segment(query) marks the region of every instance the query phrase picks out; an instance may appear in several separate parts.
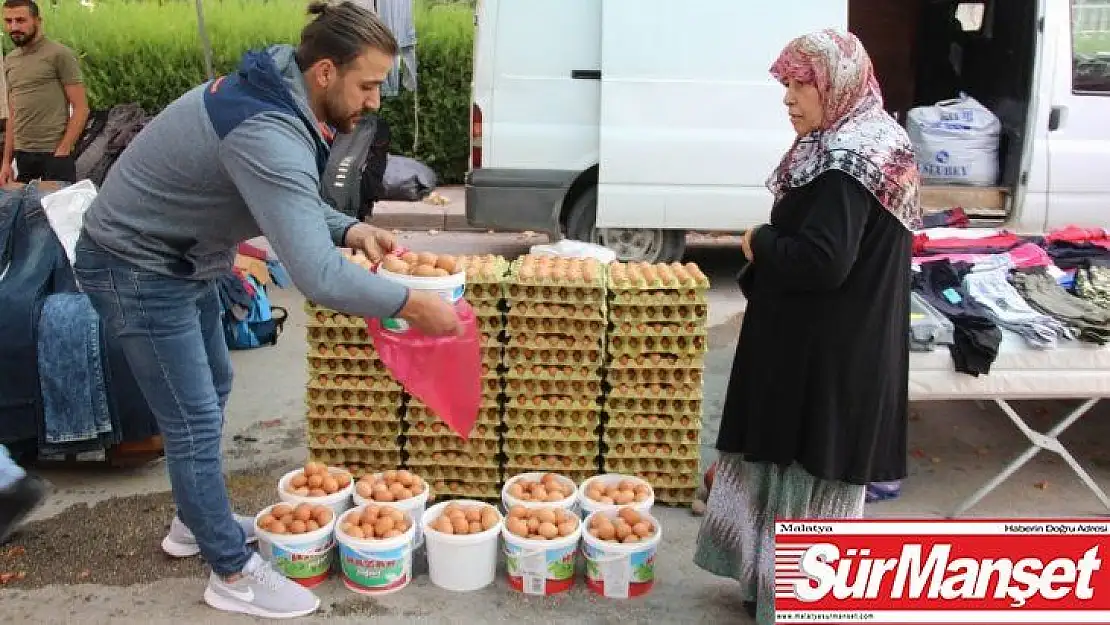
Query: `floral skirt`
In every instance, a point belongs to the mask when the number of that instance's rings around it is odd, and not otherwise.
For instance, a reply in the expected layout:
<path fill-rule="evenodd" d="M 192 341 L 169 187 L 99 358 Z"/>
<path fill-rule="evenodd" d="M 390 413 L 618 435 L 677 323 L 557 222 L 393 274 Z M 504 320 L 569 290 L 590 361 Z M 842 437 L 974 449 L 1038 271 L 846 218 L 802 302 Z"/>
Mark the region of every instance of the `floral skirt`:
<path fill-rule="evenodd" d="M 742 599 L 757 603 L 757 624 L 769 625 L 774 622 L 775 518 L 838 519 L 862 518 L 866 486 L 816 478 L 796 464 L 786 468 L 772 464 L 744 462 L 738 454 L 721 454 L 707 505 L 707 512 L 699 533 L 694 561 L 697 566 L 715 575 L 733 578 L 741 584 Z"/>

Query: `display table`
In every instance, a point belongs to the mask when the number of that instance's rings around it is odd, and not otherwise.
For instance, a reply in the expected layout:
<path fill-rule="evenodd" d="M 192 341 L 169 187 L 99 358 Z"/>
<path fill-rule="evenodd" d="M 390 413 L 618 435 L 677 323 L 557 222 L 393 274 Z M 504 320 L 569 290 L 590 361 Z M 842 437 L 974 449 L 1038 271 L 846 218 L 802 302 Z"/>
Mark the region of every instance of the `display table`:
<path fill-rule="evenodd" d="M 1093 408 L 1101 398 L 1110 397 L 1110 348 L 1072 341 L 1061 342 L 1056 349 L 1032 350 L 1019 336 L 1004 330 L 998 356 L 989 374 L 976 377 L 955 371 L 948 348 L 911 353 L 909 395 L 911 401 L 988 400 L 995 402 L 1031 443 L 1030 447 L 1006 466 L 1000 473 L 960 504 L 950 516 L 959 516 L 974 506 L 1043 450 L 1057 454 L 1066 462 L 1109 511 L 1110 498 L 1058 439 L 1064 431 Z M 1030 428 L 1009 402 L 1016 400 L 1041 400 L 1046 399 L 1079 399 L 1084 401 L 1047 432 L 1041 433 Z"/>

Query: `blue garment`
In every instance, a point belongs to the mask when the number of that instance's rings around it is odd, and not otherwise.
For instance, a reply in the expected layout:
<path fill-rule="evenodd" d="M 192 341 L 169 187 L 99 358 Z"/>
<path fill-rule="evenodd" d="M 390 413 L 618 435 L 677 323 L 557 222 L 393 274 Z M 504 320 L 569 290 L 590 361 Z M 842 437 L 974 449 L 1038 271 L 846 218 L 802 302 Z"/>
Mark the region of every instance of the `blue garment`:
<path fill-rule="evenodd" d="M 147 398 L 162 433 L 168 473 L 179 517 L 195 535 L 202 555 L 218 576 L 240 573 L 250 557 L 243 528 L 233 518 L 222 469 L 221 440 L 226 402 L 232 386 L 231 363 L 220 322 L 220 303 L 215 282 L 174 278 L 143 270 L 101 249 L 83 235 L 77 243 L 75 268 L 79 282 L 99 314 L 110 341 L 121 346 L 143 395 Z"/>
<path fill-rule="evenodd" d="M 34 184 L 19 190 L 0 192 L 0 312 L 0 444 L 37 439 L 42 418 L 42 408 L 37 361 L 37 326 L 43 300 L 50 293 L 76 291 L 76 284 L 65 253 L 41 207 L 41 193 Z"/>
<path fill-rule="evenodd" d="M 12 460 L 7 449 L 4 445 L 0 445 L 0 490 L 6 490 L 25 476 L 24 470 Z"/>
<path fill-rule="evenodd" d="M 47 446 L 92 440 L 99 444 L 101 435 L 107 437 L 109 442 L 119 442 L 112 439 L 113 427 L 105 377 L 105 356 L 101 350 L 99 317 L 86 295 L 81 293 L 61 293 L 48 296 L 44 301 L 38 327 L 38 366 L 43 406 L 43 429 L 42 440 Z"/>
<path fill-rule="evenodd" d="M 415 25 L 413 0 L 376 0 L 376 9 L 383 24 L 387 26 L 398 42 L 399 52 L 394 64 L 381 87 L 382 95 L 388 97 L 399 95 L 401 86 L 410 91 L 417 90 L 417 59 L 416 55 L 417 35 Z"/>

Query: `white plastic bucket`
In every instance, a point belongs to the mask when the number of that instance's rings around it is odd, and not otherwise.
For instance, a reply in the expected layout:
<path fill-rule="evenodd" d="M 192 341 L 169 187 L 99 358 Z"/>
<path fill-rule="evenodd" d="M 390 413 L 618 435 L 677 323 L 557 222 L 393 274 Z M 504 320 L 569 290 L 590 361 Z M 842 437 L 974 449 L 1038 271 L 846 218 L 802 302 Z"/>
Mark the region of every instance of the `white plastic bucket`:
<path fill-rule="evenodd" d="M 335 531 L 340 575 L 345 586 L 353 592 L 366 595 L 384 595 L 400 591 L 408 585 L 412 578 L 412 562 L 413 540 L 416 524 L 412 524 L 406 532 L 394 538 L 377 540 L 357 539 L 345 534 L 337 521 Z M 375 504 L 382 507 L 399 507 L 392 504 Z M 366 506 L 359 506 L 354 509 L 360 513 Z M 411 515 L 406 512 L 406 516 L 412 521 Z"/>
<path fill-rule="evenodd" d="M 449 303 L 453 304 L 462 299 L 465 293 L 466 276 L 465 272 L 460 272 L 444 277 L 432 277 L 412 276 L 394 273 L 387 270 L 383 267 L 379 266 L 376 273 L 381 277 L 400 284 L 414 290 L 435 292 Z M 408 323 L 399 318 L 391 318 L 382 320 L 382 327 L 388 330 L 396 332 L 405 332 L 408 328 Z"/>
<path fill-rule="evenodd" d="M 324 582 L 329 576 L 333 560 L 335 543 L 333 533 L 338 516 L 334 514 L 328 524 L 316 530 L 301 534 L 274 534 L 260 528 L 259 522 L 265 515 L 270 514 L 276 504 L 267 507 L 257 514 L 254 520 L 260 555 L 286 577 L 305 587 L 312 588 Z"/>
<path fill-rule="evenodd" d="M 504 523 L 501 534 L 505 541 L 506 571 L 509 585 L 516 590 L 529 595 L 543 596 L 557 594 L 569 590 L 574 586 L 578 544 L 583 532 L 583 522 L 579 521 L 575 531 L 570 535 L 552 540 L 538 540 L 522 538 L 510 532 Z"/>
<path fill-rule="evenodd" d="M 556 502 L 547 502 L 525 501 L 517 499 L 509 493 L 511 486 L 519 480 L 538 481 L 549 472 L 530 472 L 514 476 L 507 481 L 502 490 L 502 504 L 506 514 L 515 506 L 519 505 L 530 509 L 550 507 L 557 507 L 562 508 L 574 514 L 578 514 L 578 503 L 577 488 L 573 480 L 560 474 L 556 474 L 560 482 L 569 486 L 572 492 L 571 496 Z"/>
<path fill-rule="evenodd" d="M 415 527 L 413 542 L 414 549 L 418 549 L 424 543 L 424 536 L 422 518 L 431 493 L 431 484 L 420 475 L 425 487 L 423 492 L 411 498 L 399 501 L 389 502 L 378 502 L 374 500 L 361 497 L 357 491 L 353 491 L 353 499 L 355 507 L 360 507 L 368 504 L 385 505 L 397 508 L 409 515 Z M 380 480 L 384 473 L 376 473 L 373 477 Z"/>
<path fill-rule="evenodd" d="M 642 514 L 650 514 L 654 503 L 654 490 L 650 483 L 643 479 L 635 476 L 619 474 L 606 474 L 588 478 L 578 488 L 578 501 L 583 517 L 600 510 L 616 511 L 623 507 L 631 507 Z M 643 502 L 628 504 L 624 506 L 613 504 L 604 504 L 590 499 L 587 495 L 589 487 L 595 483 L 599 483 L 607 487 L 611 485 L 619 484 L 622 480 L 628 480 L 648 486 L 650 493 L 647 499 Z"/>
<path fill-rule="evenodd" d="M 430 581 L 436 586 L 446 590 L 464 592 L 479 590 L 493 583 L 496 577 L 499 537 L 505 518 L 492 506 L 498 517 L 498 523 L 493 527 L 477 534 L 465 535 L 447 535 L 431 529 L 428 524 L 440 516 L 444 508 L 452 503 L 467 507 L 484 503 L 471 500 L 444 501 L 434 505 L 425 512 L 423 519 Z"/>
<path fill-rule="evenodd" d="M 645 595 L 652 589 L 655 579 L 655 555 L 662 536 L 662 529 L 657 519 L 646 513 L 641 513 L 642 517 L 652 523 L 656 531 L 652 538 L 636 543 L 620 543 L 601 541 L 589 533 L 588 529 L 583 530 L 583 550 L 586 563 L 586 586 L 595 593 L 608 598 L 633 598 Z M 583 521 L 584 528 L 588 528 L 593 515 L 600 514 L 615 520 L 619 515 L 617 510 L 605 510 L 592 513 Z"/>
<path fill-rule="evenodd" d="M 328 467 L 330 474 L 335 475 L 346 474 L 351 477 L 347 487 L 331 495 L 323 497 L 303 497 L 287 492 L 286 488 L 294 476 L 304 469 L 296 469 L 285 474 L 279 481 L 278 486 L 279 496 L 283 502 L 296 506 L 302 503 L 330 506 L 337 516 L 351 507 L 351 496 L 354 490 L 354 479 L 347 470 L 336 467 Z"/>

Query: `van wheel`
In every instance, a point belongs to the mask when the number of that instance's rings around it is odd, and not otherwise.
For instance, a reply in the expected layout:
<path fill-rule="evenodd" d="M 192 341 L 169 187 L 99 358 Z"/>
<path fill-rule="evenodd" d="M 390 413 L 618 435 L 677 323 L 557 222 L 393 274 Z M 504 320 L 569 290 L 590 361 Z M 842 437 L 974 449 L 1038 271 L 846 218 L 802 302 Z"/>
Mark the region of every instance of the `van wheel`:
<path fill-rule="evenodd" d="M 619 261 L 632 262 L 662 263 L 680 261 L 684 255 L 686 234 L 685 230 L 663 229 L 654 229 L 596 228 L 597 186 L 585 190 L 571 207 L 566 224 L 566 236 L 573 240 L 591 242 L 608 248 L 614 251 Z"/>

